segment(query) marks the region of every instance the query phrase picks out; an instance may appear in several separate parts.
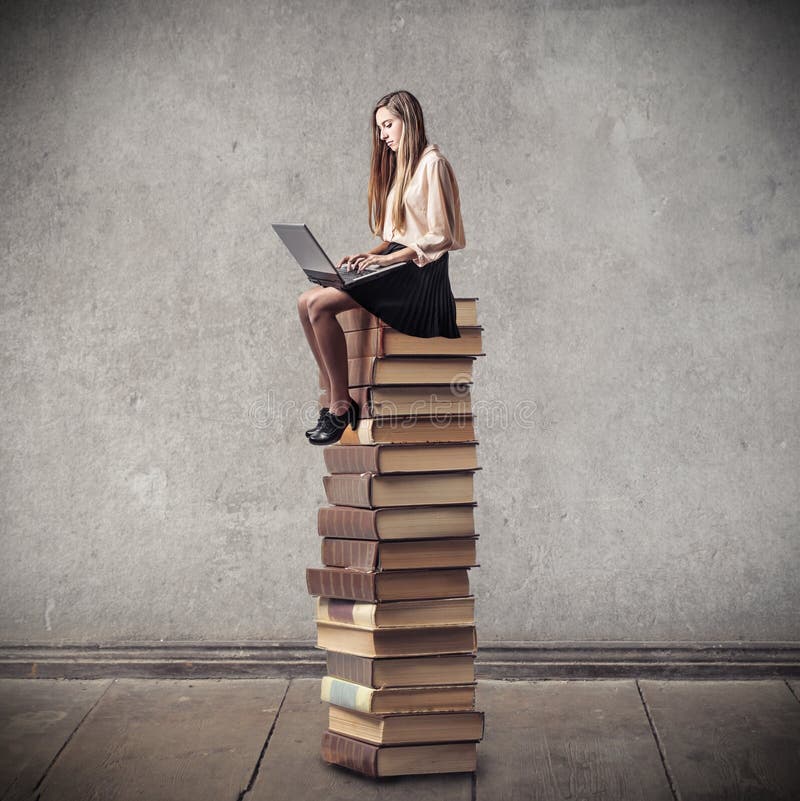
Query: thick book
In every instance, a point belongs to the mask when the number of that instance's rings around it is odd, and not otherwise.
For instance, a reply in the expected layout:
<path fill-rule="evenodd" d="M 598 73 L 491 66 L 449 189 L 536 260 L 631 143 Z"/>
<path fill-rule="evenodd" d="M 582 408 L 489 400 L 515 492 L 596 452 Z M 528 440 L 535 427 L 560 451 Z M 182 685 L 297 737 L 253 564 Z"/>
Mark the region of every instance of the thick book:
<path fill-rule="evenodd" d="M 366 629 L 434 626 L 457 625 L 475 625 L 475 601 L 474 596 L 452 598 L 381 602 L 364 602 L 342 599 L 317 597 L 315 615 L 317 622 L 345 623 Z"/>
<path fill-rule="evenodd" d="M 388 542 L 332 538 L 325 537 L 321 542 L 321 561 L 327 566 L 376 571 L 432 568 L 477 567 L 476 556 L 477 537 L 463 538 L 447 538 L 427 540 L 415 540 Z"/>
<path fill-rule="evenodd" d="M 305 569 L 309 595 L 367 601 L 404 600 L 469 596 L 469 568 L 421 570 L 406 570 L 382 572 L 368 572 L 336 567 L 309 568 Z"/>
<path fill-rule="evenodd" d="M 362 712 L 375 714 L 444 711 L 469 711 L 475 708 L 476 685 L 451 685 L 377 689 L 325 675 L 322 680 L 320 699 L 338 706 Z"/>
<path fill-rule="evenodd" d="M 367 445 L 385 443 L 416 443 L 461 442 L 474 441 L 476 437 L 473 415 L 452 415 L 446 415 L 427 417 L 416 415 L 410 415 L 405 417 L 371 418 L 360 420 L 355 431 L 348 425 L 338 443 L 326 447 L 347 447 L 353 445 Z"/>
<path fill-rule="evenodd" d="M 405 713 L 399 714 L 368 714 L 330 704 L 329 709 L 328 730 L 374 744 L 385 745 L 402 745 L 470 741 L 481 741 L 484 730 L 484 712 L 478 711 Z"/>
<path fill-rule="evenodd" d="M 428 626 L 415 628 L 405 627 L 394 629 L 387 628 L 370 630 L 346 624 L 317 621 L 316 648 L 364 657 L 418 657 L 445 654 L 474 653 L 477 649 L 476 626 Z M 439 683 L 452 683 L 459 680 L 449 676 Z"/>
<path fill-rule="evenodd" d="M 391 540 L 424 539 L 471 536 L 475 534 L 474 510 L 477 503 L 462 505 L 440 505 L 405 507 L 389 507 L 370 509 L 339 505 L 319 506 L 317 517 L 317 528 L 319 536 L 369 540 Z"/>
<path fill-rule="evenodd" d="M 468 415 L 472 413 L 471 389 L 469 384 L 451 385 L 423 384 L 400 386 L 363 386 L 352 388 L 349 394 L 359 406 L 361 418 L 407 417 L 415 415 L 424 417 L 448 415 Z M 325 407 L 328 402 L 326 393 L 321 393 L 318 399 L 319 407 Z"/>
<path fill-rule="evenodd" d="M 323 454 L 326 467 L 330 474 L 350 473 L 357 474 L 368 472 L 381 474 L 478 469 L 477 442 L 431 443 L 426 444 L 406 443 L 388 443 L 373 445 L 352 445 L 345 448 L 339 448 L 332 445 L 323 447 Z"/>
<path fill-rule="evenodd" d="M 473 378 L 473 366 L 476 356 L 460 357 L 388 357 L 366 356 L 364 357 L 348 358 L 348 385 L 352 388 L 362 386 L 395 385 L 446 384 L 462 385 L 471 383 Z M 319 387 L 326 386 L 319 373 Z M 327 402 L 322 402 L 321 406 L 328 406 Z"/>
<path fill-rule="evenodd" d="M 327 763 L 341 766 L 371 778 L 390 776 L 474 772 L 477 768 L 477 743 L 467 742 L 405 746 L 381 746 L 368 743 L 327 730 L 322 735 L 321 756 Z"/>
<path fill-rule="evenodd" d="M 385 322 L 362 307 L 358 307 L 339 312 L 336 316 L 341 328 L 345 332 L 388 325 Z M 477 305 L 478 297 L 455 298 L 456 310 L 456 326 L 471 326 L 478 325 L 478 318 Z"/>
<path fill-rule="evenodd" d="M 431 655 L 415 657 L 406 656 L 394 657 L 370 657 L 329 649 L 327 653 L 327 674 L 363 685 L 377 688 L 434 685 L 449 683 L 470 683 L 476 680 L 475 663 L 476 653 L 458 653 Z"/>
<path fill-rule="evenodd" d="M 439 336 L 433 337 L 418 337 L 400 332 L 392 328 L 381 326 L 374 328 L 352 331 L 345 333 L 348 358 L 356 358 L 368 356 L 476 356 L 485 355 L 482 350 L 482 326 L 469 326 L 459 327 L 460 338 L 451 338 Z"/>
<path fill-rule="evenodd" d="M 323 475 L 323 485 L 329 504 L 366 508 L 450 504 L 467 504 L 475 501 L 473 477 L 476 470 L 417 474 L 385 475 L 371 473 Z"/>

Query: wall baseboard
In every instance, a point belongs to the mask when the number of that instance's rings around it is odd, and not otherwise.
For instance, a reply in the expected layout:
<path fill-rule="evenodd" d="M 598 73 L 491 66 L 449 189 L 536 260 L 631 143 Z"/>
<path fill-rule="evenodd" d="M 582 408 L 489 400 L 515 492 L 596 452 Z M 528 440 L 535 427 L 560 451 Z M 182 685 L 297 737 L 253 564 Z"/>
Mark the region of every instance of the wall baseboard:
<path fill-rule="evenodd" d="M 686 679 L 711 678 L 740 679 L 800 677 L 800 642 L 734 642 L 712 643 L 669 642 L 647 643 L 620 642 L 479 642 L 475 669 L 480 680 L 645 678 Z M 309 641 L 218 643 L 156 642 L 79 645 L 0 645 L 0 677 L 85 679 L 134 677 L 139 678 L 271 678 L 322 677 L 326 671 L 325 652 Z"/>

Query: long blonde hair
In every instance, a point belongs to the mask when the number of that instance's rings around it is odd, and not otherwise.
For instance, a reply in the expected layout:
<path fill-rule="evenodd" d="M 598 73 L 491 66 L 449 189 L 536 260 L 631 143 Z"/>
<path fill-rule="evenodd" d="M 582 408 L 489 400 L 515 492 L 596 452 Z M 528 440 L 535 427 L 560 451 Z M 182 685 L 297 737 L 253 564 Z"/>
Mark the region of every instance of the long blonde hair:
<path fill-rule="evenodd" d="M 394 180 L 395 188 L 392 210 L 392 218 L 396 231 L 405 231 L 405 209 L 403 201 L 406 189 L 418 164 L 421 154 L 428 144 L 425 129 L 422 109 L 417 99 L 407 91 L 399 90 L 390 93 L 378 100 L 373 109 L 370 121 L 373 145 L 368 193 L 369 225 L 374 234 L 381 236 L 387 212 L 386 204 L 388 193 Z M 383 143 L 375 119 L 378 109 L 384 108 L 403 121 L 403 129 L 396 153 Z"/>

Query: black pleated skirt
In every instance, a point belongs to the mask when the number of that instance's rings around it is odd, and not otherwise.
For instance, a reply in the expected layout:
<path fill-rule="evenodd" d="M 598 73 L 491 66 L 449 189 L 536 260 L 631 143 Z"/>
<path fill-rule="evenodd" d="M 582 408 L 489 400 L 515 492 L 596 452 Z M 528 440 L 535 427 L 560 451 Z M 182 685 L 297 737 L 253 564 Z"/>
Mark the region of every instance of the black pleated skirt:
<path fill-rule="evenodd" d="M 393 328 L 403 333 L 418 337 L 434 337 L 461 338 L 456 322 L 456 306 L 449 279 L 449 253 L 445 252 L 442 256 L 420 268 L 410 260 L 386 275 L 359 285 L 348 287 L 344 290 L 363 307 Z M 405 247 L 402 243 L 392 242 L 384 253 L 390 253 Z"/>

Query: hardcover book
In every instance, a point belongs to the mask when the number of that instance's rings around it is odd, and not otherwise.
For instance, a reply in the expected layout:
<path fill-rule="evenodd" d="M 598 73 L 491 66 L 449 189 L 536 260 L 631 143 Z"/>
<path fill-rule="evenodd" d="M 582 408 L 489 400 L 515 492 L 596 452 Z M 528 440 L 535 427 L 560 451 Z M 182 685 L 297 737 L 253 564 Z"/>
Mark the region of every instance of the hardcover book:
<path fill-rule="evenodd" d="M 476 559 L 476 547 L 477 537 L 467 538 L 452 538 L 388 542 L 330 538 L 325 537 L 321 542 L 321 558 L 324 565 L 371 571 L 478 566 Z"/>
<path fill-rule="evenodd" d="M 360 571 L 337 567 L 309 568 L 305 571 L 309 595 L 367 601 L 429 599 L 463 596 L 469 595 L 468 568 L 424 570 L 408 570 L 377 572 Z"/>
<path fill-rule="evenodd" d="M 462 357 L 388 357 L 366 356 L 366 357 L 348 357 L 348 383 L 350 387 L 388 385 L 453 384 L 469 384 L 472 380 L 474 356 Z M 319 384 L 321 388 L 326 383 L 320 379 Z"/>
<path fill-rule="evenodd" d="M 327 475 L 322 478 L 325 492 L 330 504 L 366 508 L 448 504 L 464 504 L 474 502 L 473 477 L 475 470 L 462 471 L 396 475 L 387 475 L 368 473 Z"/>
<path fill-rule="evenodd" d="M 332 445 L 322 447 L 325 464 L 330 474 L 348 473 L 357 474 L 368 472 L 382 474 L 435 471 L 448 471 L 478 469 L 477 441 L 453 443 L 386 443 L 374 445 L 352 445 L 343 449 Z"/>
<path fill-rule="evenodd" d="M 366 657 L 431 656 L 441 654 L 474 653 L 477 647 L 476 630 L 475 626 L 429 626 L 416 628 L 378 629 L 368 630 L 360 627 L 337 623 L 328 623 L 319 621 L 317 625 L 317 648 Z M 453 683 L 455 678 L 445 678 L 441 683 Z"/>
<path fill-rule="evenodd" d="M 371 540 L 397 540 L 471 536 L 475 534 L 474 510 L 477 503 L 453 505 L 437 505 L 402 507 L 387 507 L 372 509 L 340 505 L 323 506 L 318 509 L 317 528 L 319 536 Z"/>
<path fill-rule="evenodd" d="M 363 685 L 378 688 L 435 685 L 450 683 L 472 683 L 475 679 L 475 651 L 432 655 L 389 657 L 391 656 L 370 657 L 329 649 L 327 653 L 327 674 Z"/>
<path fill-rule="evenodd" d="M 475 685 L 450 685 L 419 687 L 375 689 L 326 675 L 321 682 L 321 700 L 342 707 L 362 712 L 375 714 L 432 711 L 474 711 L 475 701 Z"/>
<path fill-rule="evenodd" d="M 420 744 L 465 741 L 479 741 L 483 738 L 484 713 L 479 711 L 409 713 L 397 714 L 368 714 L 330 704 L 328 730 L 371 743 L 382 745 Z"/>
<path fill-rule="evenodd" d="M 482 326 L 469 326 L 459 327 L 460 338 L 439 337 L 418 337 L 403 333 L 386 326 L 379 327 L 346 332 L 345 336 L 348 358 L 372 356 L 482 356 Z"/>
<path fill-rule="evenodd" d="M 368 743 L 326 730 L 323 734 L 321 744 L 321 756 L 326 762 L 344 767 L 369 777 L 467 772 L 475 772 L 477 765 L 477 747 L 475 742 L 470 742 L 409 746 L 380 746 Z"/>
<path fill-rule="evenodd" d="M 403 601 L 365 602 L 346 599 L 319 597 L 315 600 L 315 613 L 317 622 L 344 623 L 366 629 L 409 627 L 416 628 L 424 626 L 467 625 L 475 625 L 475 609 L 474 596 Z"/>
<path fill-rule="evenodd" d="M 476 440 L 473 415 L 449 415 L 438 417 L 412 416 L 405 417 L 373 418 L 360 419 L 355 432 L 348 425 L 338 443 L 325 447 L 346 447 L 352 445 L 368 445 L 384 443 L 426 443 L 449 442 L 466 442 Z"/>
<path fill-rule="evenodd" d="M 349 395 L 358 403 L 361 418 L 382 417 L 434 416 L 439 417 L 446 415 L 469 415 L 472 411 L 470 384 L 410 384 L 402 386 L 361 386 L 351 388 Z M 323 392 L 318 399 L 320 408 L 327 405 L 327 397 Z"/>

